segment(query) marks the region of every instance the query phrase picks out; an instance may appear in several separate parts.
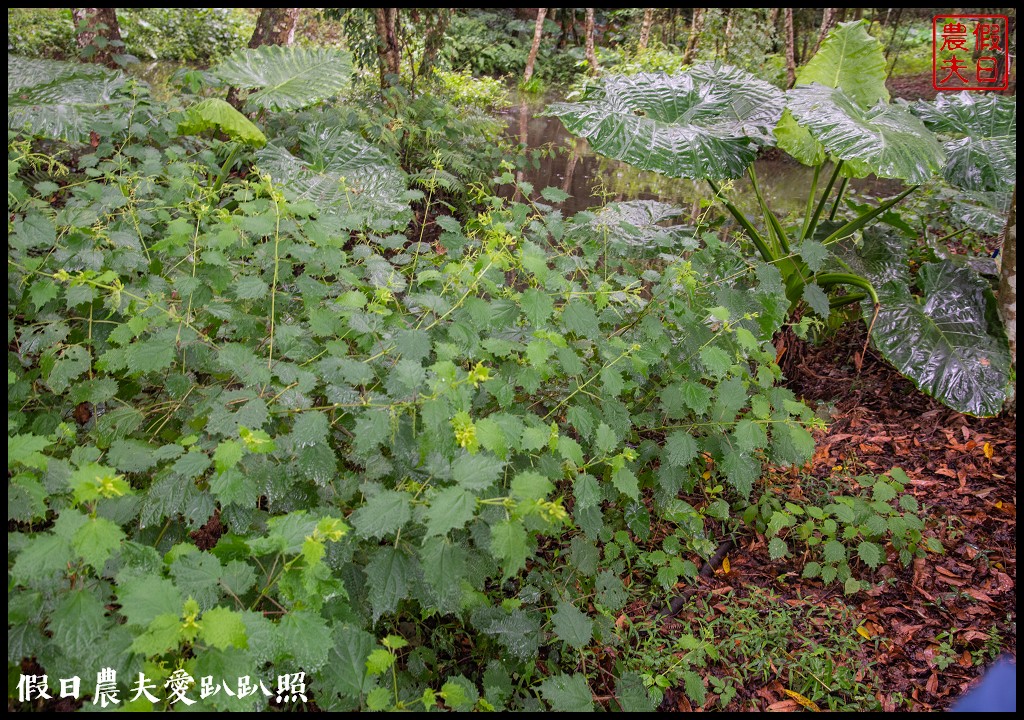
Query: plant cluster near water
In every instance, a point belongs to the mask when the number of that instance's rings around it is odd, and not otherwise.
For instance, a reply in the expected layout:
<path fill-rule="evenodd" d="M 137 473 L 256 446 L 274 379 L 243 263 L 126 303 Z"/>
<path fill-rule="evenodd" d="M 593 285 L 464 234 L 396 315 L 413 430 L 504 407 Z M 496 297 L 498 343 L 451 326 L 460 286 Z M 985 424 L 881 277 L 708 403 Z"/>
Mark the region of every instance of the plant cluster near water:
<path fill-rule="evenodd" d="M 792 314 L 810 310 L 825 321 L 835 311 L 858 303 L 876 348 L 921 390 L 958 411 L 982 416 L 998 415 L 1008 397 L 1011 359 L 989 284 L 954 258 L 939 258 L 922 266 L 913 278 L 905 261 L 908 238 L 879 224 L 906 227 L 891 210 L 941 170 L 947 181 L 966 190 L 1009 193 L 1015 182 L 1015 100 L 991 95 L 978 100 L 969 94 L 908 107 L 888 103 L 884 54 L 879 42 L 867 34 L 864 22 L 840 23 L 796 77 L 796 86 L 785 93 L 735 67 L 709 63 L 673 76 L 657 73 L 608 77 L 586 90 L 580 102 L 553 104 L 549 109 L 572 133 L 586 138 L 598 153 L 671 176 L 705 180 L 750 241 L 760 258 L 781 270 Z M 758 187 L 753 162 L 760 148 L 776 145 L 815 170 L 803 217 L 788 226 L 768 205 Z M 852 219 L 840 213 L 849 179 L 870 174 L 909 182 L 905 191 L 873 207 L 855 207 Z M 759 224 L 734 205 L 723 182 L 747 173 L 760 205 Z M 818 193 L 819 174 L 831 158 L 831 173 L 822 193 Z"/>

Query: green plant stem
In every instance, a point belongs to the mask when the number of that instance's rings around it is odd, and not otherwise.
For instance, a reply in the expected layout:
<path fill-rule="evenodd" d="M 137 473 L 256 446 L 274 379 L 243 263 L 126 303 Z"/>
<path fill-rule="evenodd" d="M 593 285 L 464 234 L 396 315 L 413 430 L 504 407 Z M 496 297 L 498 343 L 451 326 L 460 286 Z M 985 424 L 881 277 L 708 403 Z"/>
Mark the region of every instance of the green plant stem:
<path fill-rule="evenodd" d="M 876 218 L 900 202 L 906 197 L 921 186 L 915 184 L 899 195 L 887 201 L 874 209 L 863 214 L 839 228 L 828 236 L 822 243 L 826 245 L 833 243 L 858 231 L 870 223 Z"/>
<path fill-rule="evenodd" d="M 742 212 L 726 199 L 723 193 L 712 179 L 706 180 L 716 196 L 723 204 L 733 217 L 749 235 L 765 262 L 772 263 L 778 259 L 772 252 L 761 236 Z"/>
<path fill-rule="evenodd" d="M 281 216 L 279 200 L 275 197 L 274 202 L 276 219 L 274 243 L 274 270 L 271 288 L 270 323 L 270 329 L 268 363 L 268 369 L 273 368 L 273 354 L 275 323 L 276 297 L 276 287 L 278 282 L 279 268 L 280 264 L 279 259 L 280 226 Z"/>
<path fill-rule="evenodd" d="M 751 185 L 757 199 L 761 208 L 762 214 L 768 226 L 770 236 L 775 240 L 777 255 L 789 255 L 791 251 L 786 234 L 778 219 L 768 206 L 760 189 L 753 166 L 748 166 L 748 175 L 751 181 Z"/>
<path fill-rule="evenodd" d="M 831 298 L 829 304 L 831 309 L 835 309 L 858 302 L 869 296 L 865 293 L 853 293 L 839 297 Z"/>
<path fill-rule="evenodd" d="M 848 185 L 849 179 L 848 177 L 844 177 L 840 184 L 836 197 L 835 202 L 829 216 L 829 221 L 834 221 L 839 205 L 844 197 L 845 191 Z"/>
<path fill-rule="evenodd" d="M 821 166 L 819 165 L 814 167 L 814 171 L 810 190 L 808 195 L 807 204 L 805 211 L 804 222 L 798 240 L 802 242 L 807 236 L 811 222 L 812 208 L 816 194 Z M 828 189 L 825 190 L 827 195 Z"/>
<path fill-rule="evenodd" d="M 858 275 L 849 273 L 823 273 L 814 277 L 815 282 L 824 288 L 831 287 L 837 285 L 850 285 L 862 288 L 872 300 L 876 306 L 880 303 L 876 292 L 872 284 L 866 279 Z"/>
<path fill-rule="evenodd" d="M 238 152 L 240 145 L 236 142 L 227 159 L 223 165 L 211 192 L 215 193 L 219 191 L 225 181 L 231 166 Z"/>
<path fill-rule="evenodd" d="M 817 226 L 819 220 L 835 182 L 845 161 L 840 160 L 836 165 L 823 193 L 816 207 L 806 231 L 806 236 L 812 236 Z M 832 213 L 829 218 L 830 222 L 834 219 L 835 213 L 835 206 Z M 845 188 L 846 178 L 844 178 L 840 193 Z"/>

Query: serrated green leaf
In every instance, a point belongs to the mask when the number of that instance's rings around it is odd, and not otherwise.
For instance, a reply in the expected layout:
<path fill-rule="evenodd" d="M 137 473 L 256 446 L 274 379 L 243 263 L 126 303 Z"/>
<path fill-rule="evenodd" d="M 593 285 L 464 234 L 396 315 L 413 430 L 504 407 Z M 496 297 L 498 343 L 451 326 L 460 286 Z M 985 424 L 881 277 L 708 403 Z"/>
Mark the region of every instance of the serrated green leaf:
<path fill-rule="evenodd" d="M 8 437 L 8 465 L 9 469 L 15 463 L 20 463 L 27 466 L 45 470 L 47 466 L 47 458 L 41 452 L 54 443 L 48 438 L 31 434 L 19 434 Z"/>
<path fill-rule="evenodd" d="M 525 315 L 530 324 L 537 327 L 543 325 L 544 321 L 551 316 L 554 310 L 554 303 L 549 295 L 538 290 L 531 288 L 524 291 L 520 299 L 520 304 Z"/>
<path fill-rule="evenodd" d="M 248 647 L 246 628 L 241 615 L 227 608 L 221 607 L 215 607 L 202 614 L 199 638 L 207 644 L 220 649 L 225 649 L 229 647 L 244 649 Z"/>
<path fill-rule="evenodd" d="M 781 537 L 774 537 L 770 539 L 768 546 L 770 558 L 774 561 L 788 556 L 789 552 L 787 543 Z"/>
<path fill-rule="evenodd" d="M 367 538 L 381 538 L 394 534 L 411 519 L 411 503 L 412 497 L 409 493 L 386 490 L 369 499 L 350 516 L 350 521 L 360 537 Z"/>
<path fill-rule="evenodd" d="M 539 687 L 542 697 L 551 705 L 552 710 L 559 712 L 592 712 L 594 709 L 591 691 L 584 676 L 580 675 L 558 675 L 547 678 Z"/>
<path fill-rule="evenodd" d="M 526 532 L 520 520 L 506 520 L 491 525 L 491 537 L 490 550 L 493 556 L 501 561 L 504 577 L 512 577 L 525 566 L 526 559 L 529 555 L 529 551 Z"/>
<path fill-rule="evenodd" d="M 132 651 L 146 657 L 159 656 L 172 649 L 176 649 L 182 640 L 181 627 L 182 623 L 179 615 L 168 613 L 157 616 L 149 623 L 144 632 L 135 637 L 131 646 Z"/>
<path fill-rule="evenodd" d="M 48 627 L 54 641 L 61 650 L 71 656 L 91 656 L 98 639 L 103 637 L 104 632 L 110 625 L 103 602 L 89 590 L 74 590 L 64 597 L 53 610 Z"/>
<path fill-rule="evenodd" d="M 687 467 L 693 459 L 697 457 L 698 449 L 696 441 L 688 432 L 681 431 L 674 431 L 666 437 L 664 456 L 669 464 L 676 467 Z"/>
<path fill-rule="evenodd" d="M 629 468 L 623 467 L 616 470 L 612 473 L 612 484 L 619 492 L 633 500 L 639 499 L 639 481 L 635 474 Z"/>
<path fill-rule="evenodd" d="M 863 587 L 863 583 L 850 576 L 844 583 L 844 594 L 849 595 L 857 594 Z"/>
<path fill-rule="evenodd" d="M 477 492 L 488 489 L 500 476 L 505 466 L 505 462 L 486 452 L 479 452 L 475 454 L 465 454 L 458 456 L 452 464 L 453 479 L 462 487 L 468 490 Z"/>
<path fill-rule="evenodd" d="M 733 433 L 733 438 L 738 448 L 743 452 L 752 452 L 764 448 L 767 444 L 768 440 L 767 433 L 764 427 L 761 423 L 747 419 L 743 419 L 738 422 Z"/>
<path fill-rule="evenodd" d="M 532 471 L 525 471 L 516 475 L 511 482 L 510 489 L 512 497 L 522 500 L 543 500 L 555 488 L 549 479 L 539 473 Z"/>
<path fill-rule="evenodd" d="M 644 685 L 642 677 L 637 672 L 627 672 L 616 680 L 616 698 L 624 713 L 632 713 L 655 712 L 656 704 Z"/>
<path fill-rule="evenodd" d="M 147 627 L 157 616 L 169 614 L 177 619 L 182 611 L 183 601 L 179 591 L 169 579 L 147 574 L 134 576 L 121 582 L 118 591 L 118 601 L 121 606 L 120 612 L 127 620 L 129 625 L 139 627 Z"/>
<path fill-rule="evenodd" d="M 873 486 L 872 500 L 886 503 L 895 498 L 897 494 L 895 488 L 889 483 L 882 479 L 878 479 Z"/>
<path fill-rule="evenodd" d="M 278 624 L 279 653 L 291 660 L 285 664 L 306 668 L 310 671 L 315 671 L 327 662 L 328 654 L 333 644 L 331 632 L 324 618 L 312 612 L 303 610 L 293 610 L 285 615 Z"/>
<path fill-rule="evenodd" d="M 101 572 L 104 565 L 114 551 L 118 549 L 125 538 L 125 534 L 117 524 L 107 519 L 98 517 L 88 519 L 77 531 L 72 540 L 72 546 L 85 562 L 94 568 L 97 572 Z"/>
<path fill-rule="evenodd" d="M 579 299 L 574 299 L 564 306 L 562 312 L 562 321 L 566 329 L 578 336 L 596 340 L 600 339 L 601 335 L 598 318 L 590 303 Z"/>
<path fill-rule="evenodd" d="M 823 552 L 823 557 L 825 562 L 833 564 L 844 562 L 846 561 L 846 547 L 840 542 L 836 540 L 830 540 L 825 542 Z"/>
<path fill-rule="evenodd" d="M 426 511 L 426 533 L 427 537 L 446 534 L 451 530 L 461 529 L 474 517 L 476 509 L 476 497 L 468 491 L 460 487 L 449 487 L 437 493 L 430 498 L 430 505 Z"/>
<path fill-rule="evenodd" d="M 385 546 L 377 549 L 366 567 L 366 573 L 371 591 L 370 600 L 374 623 L 383 615 L 396 609 L 399 601 L 407 597 L 414 579 L 413 569 L 415 561 L 401 549 Z"/>
<path fill-rule="evenodd" d="M 830 312 L 830 304 L 828 296 L 820 286 L 813 282 L 805 285 L 802 296 L 803 301 L 820 317 L 824 320 L 828 319 Z"/>
<path fill-rule="evenodd" d="M 580 650 L 588 645 L 592 639 L 593 621 L 584 613 L 579 610 L 571 603 L 563 601 L 558 604 L 558 609 L 551 617 L 554 631 L 558 637 L 576 650 Z"/>
<path fill-rule="evenodd" d="M 702 363 L 709 373 L 716 377 L 724 377 L 729 371 L 732 365 L 732 360 L 729 354 L 725 351 L 715 346 L 709 346 L 702 349 L 699 354 Z"/>
<path fill-rule="evenodd" d="M 702 707 L 706 701 L 706 689 L 699 674 L 691 670 L 688 670 L 683 673 L 684 686 L 686 694 L 690 701 L 700 707 Z"/>
<path fill-rule="evenodd" d="M 857 551 L 859 559 L 873 569 L 876 568 L 884 562 L 884 553 L 881 547 L 874 543 L 866 541 L 859 542 Z"/>

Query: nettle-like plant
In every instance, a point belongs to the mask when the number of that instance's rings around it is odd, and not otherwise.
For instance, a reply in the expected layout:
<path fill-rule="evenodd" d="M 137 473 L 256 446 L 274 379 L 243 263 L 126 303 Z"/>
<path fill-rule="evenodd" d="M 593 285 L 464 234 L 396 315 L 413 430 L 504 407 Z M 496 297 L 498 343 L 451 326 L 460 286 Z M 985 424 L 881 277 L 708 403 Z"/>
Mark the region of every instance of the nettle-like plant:
<path fill-rule="evenodd" d="M 859 22 L 840 24 L 797 76 L 797 86 L 785 93 L 737 68 L 707 64 L 675 76 L 652 74 L 607 78 L 587 90 L 581 102 L 552 104 L 547 112 L 560 118 L 570 132 L 586 138 L 597 153 L 675 177 L 706 180 L 764 260 L 776 266 L 783 275 L 792 312 L 802 304 L 824 319 L 838 307 L 861 301 L 871 337 L 879 351 L 922 390 L 963 413 L 997 415 L 1005 399 L 1011 368 L 1006 340 L 996 317 L 993 294 L 974 273 L 947 260 L 926 264 L 917 278 L 924 296 L 911 293 L 909 269 L 885 278 L 851 269 L 850 254 L 867 259 L 877 254 L 875 235 L 862 233 L 944 167 L 949 180 L 976 189 L 1013 182 L 1015 158 L 1015 102 L 1011 99 L 940 101 L 914 108 L 925 123 L 906 107 L 888 103 L 882 47 Z M 761 148 L 776 145 L 815 170 L 803 218 L 788 225 L 770 209 L 758 187 L 753 162 Z M 905 191 L 846 220 L 837 220 L 849 178 L 870 174 L 903 180 L 910 185 Z M 723 182 L 747 173 L 760 206 L 761 218 L 757 223 L 730 202 Z M 942 145 L 924 123 L 938 132 L 962 136 Z M 819 178 L 832 167 L 824 190 L 818 194 Z"/>
<path fill-rule="evenodd" d="M 652 593 L 693 578 L 729 528 L 734 506 L 760 495 L 762 463 L 803 463 L 813 451 L 814 413 L 781 386 L 772 341 L 789 307 L 778 266 L 744 258 L 706 233 L 702 243 L 656 225 L 673 211 L 650 204 L 566 220 L 554 209 L 481 196 L 487 210 L 467 218 L 442 217 L 437 249 L 377 230 L 402 228 L 408 210 L 400 203 L 360 211 L 357 204 L 377 191 L 371 169 L 387 159 L 339 130 L 306 127 L 297 144 L 260 143 L 265 131 L 219 101 L 178 110 L 155 104 L 141 90 L 102 109 L 112 117 L 88 145 L 52 146 L 70 134 L 10 113 L 8 331 L 9 670 L 30 659 L 52 679 L 80 676 L 85 696 L 100 669 L 116 670 L 122 702 L 141 673 L 159 688 L 177 671 L 225 682 L 304 672 L 311 697 L 321 709 L 528 709 L 591 710 L 594 694 L 577 662 L 591 645 L 614 642 L 629 558 L 610 549 L 612 537 L 666 535 Z M 636 672 L 600 681 L 625 709 L 651 709 L 651 698 Z M 262 693 L 244 697 L 204 695 L 202 708 L 260 710 L 268 704 Z M 638 242 L 664 251 L 644 260 L 608 249 Z M 54 85 L 45 94 L 57 106 L 83 104 Z M 240 173 L 221 158 L 238 153 Z M 141 695 L 128 708 L 153 706 Z"/>

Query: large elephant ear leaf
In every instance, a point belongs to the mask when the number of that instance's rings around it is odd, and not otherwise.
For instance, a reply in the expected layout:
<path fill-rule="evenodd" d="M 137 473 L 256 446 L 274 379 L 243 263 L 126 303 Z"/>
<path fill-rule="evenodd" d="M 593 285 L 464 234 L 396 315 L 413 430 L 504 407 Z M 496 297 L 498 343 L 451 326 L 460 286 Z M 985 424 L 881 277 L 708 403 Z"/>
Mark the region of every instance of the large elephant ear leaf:
<path fill-rule="evenodd" d="M 726 179 L 740 176 L 755 158 L 760 147 L 775 143 L 771 132 L 782 114 L 783 95 L 777 88 L 737 68 L 717 65 L 704 65 L 674 76 L 659 73 L 607 77 L 588 91 L 581 102 L 551 104 L 546 113 L 559 117 L 570 133 L 586 138 L 596 152 L 641 168 L 672 176 L 696 179 Z"/>
<path fill-rule="evenodd" d="M 266 45 L 251 49 L 240 50 L 212 69 L 211 73 L 225 83 L 251 91 L 246 100 L 248 106 L 255 109 L 280 110 L 293 110 L 310 106 L 337 94 L 346 87 L 352 67 L 350 54 L 336 49 L 270 45 Z"/>
<path fill-rule="evenodd" d="M 91 131 L 97 130 L 100 123 L 115 122 L 119 115 L 123 120 L 129 116 L 123 109 L 132 103 L 131 96 L 121 91 L 127 81 L 124 75 L 95 65 L 46 60 L 33 60 L 8 55 L 8 126 L 10 130 L 27 132 L 34 135 L 74 142 L 88 142 Z"/>
<path fill-rule="evenodd" d="M 267 144 L 267 138 L 249 119 L 225 101 L 215 98 L 211 98 L 202 101 L 188 108 L 183 119 L 178 125 L 178 132 L 183 135 L 196 135 L 206 131 L 219 130 L 232 139 L 254 147 L 261 147 Z"/>
<path fill-rule="evenodd" d="M 312 201 L 322 218 L 335 221 L 348 229 L 369 229 L 378 233 L 405 229 L 411 217 L 407 196 L 406 174 L 385 154 L 354 133 L 334 128 L 319 128 L 314 126 L 299 135 L 301 157 L 293 154 L 286 148 L 271 143 L 257 152 L 257 167 L 270 174 L 273 180 L 295 194 L 297 200 Z"/>
<path fill-rule="evenodd" d="M 945 157 L 942 148 L 920 120 L 901 107 L 880 103 L 870 109 L 864 109 L 841 89 L 815 84 L 791 89 L 788 94 L 788 107 L 797 121 L 834 157 L 849 161 L 857 166 L 860 174 L 871 172 L 879 176 L 904 180 L 911 183 L 923 183 L 942 167 Z"/>
<path fill-rule="evenodd" d="M 953 138 L 943 144 L 948 160 L 944 170 L 945 179 L 952 185 L 969 191 L 993 191 L 1011 189 L 1016 183 L 1016 98 L 963 92 L 955 95 L 941 95 L 933 102 L 920 101 L 912 106 L 912 111 L 933 131 Z"/>
<path fill-rule="evenodd" d="M 924 264 L 917 275 L 922 297 L 912 296 L 906 284 L 892 282 L 879 289 L 881 309 L 873 327 L 872 340 L 887 360 L 924 392 L 957 411 L 976 416 L 993 416 L 1000 412 L 1007 397 L 1010 373 L 1010 357 L 1006 337 L 997 319 L 995 299 L 988 283 L 971 270 L 947 261 Z M 872 310 L 865 306 L 865 320 L 870 323 Z"/>
<path fill-rule="evenodd" d="M 691 226 L 675 224 L 666 225 L 684 214 L 685 210 L 669 204 L 651 200 L 631 201 L 609 203 L 598 211 L 589 226 L 607 240 L 616 249 L 633 254 L 639 249 L 648 250 L 672 250 L 676 252 L 696 249 L 700 243 L 694 238 L 695 229 Z"/>
<path fill-rule="evenodd" d="M 829 34 L 812 59 L 797 71 L 796 86 L 815 84 L 841 89 L 862 108 L 870 108 L 880 101 L 887 102 L 890 96 L 886 87 L 886 62 L 882 44 L 867 32 L 867 24 L 864 20 L 838 24 Z M 779 146 L 803 164 L 814 166 L 822 163 L 825 158 L 824 148 L 802 127 L 796 122 L 791 113 L 787 110 L 775 131 Z"/>

